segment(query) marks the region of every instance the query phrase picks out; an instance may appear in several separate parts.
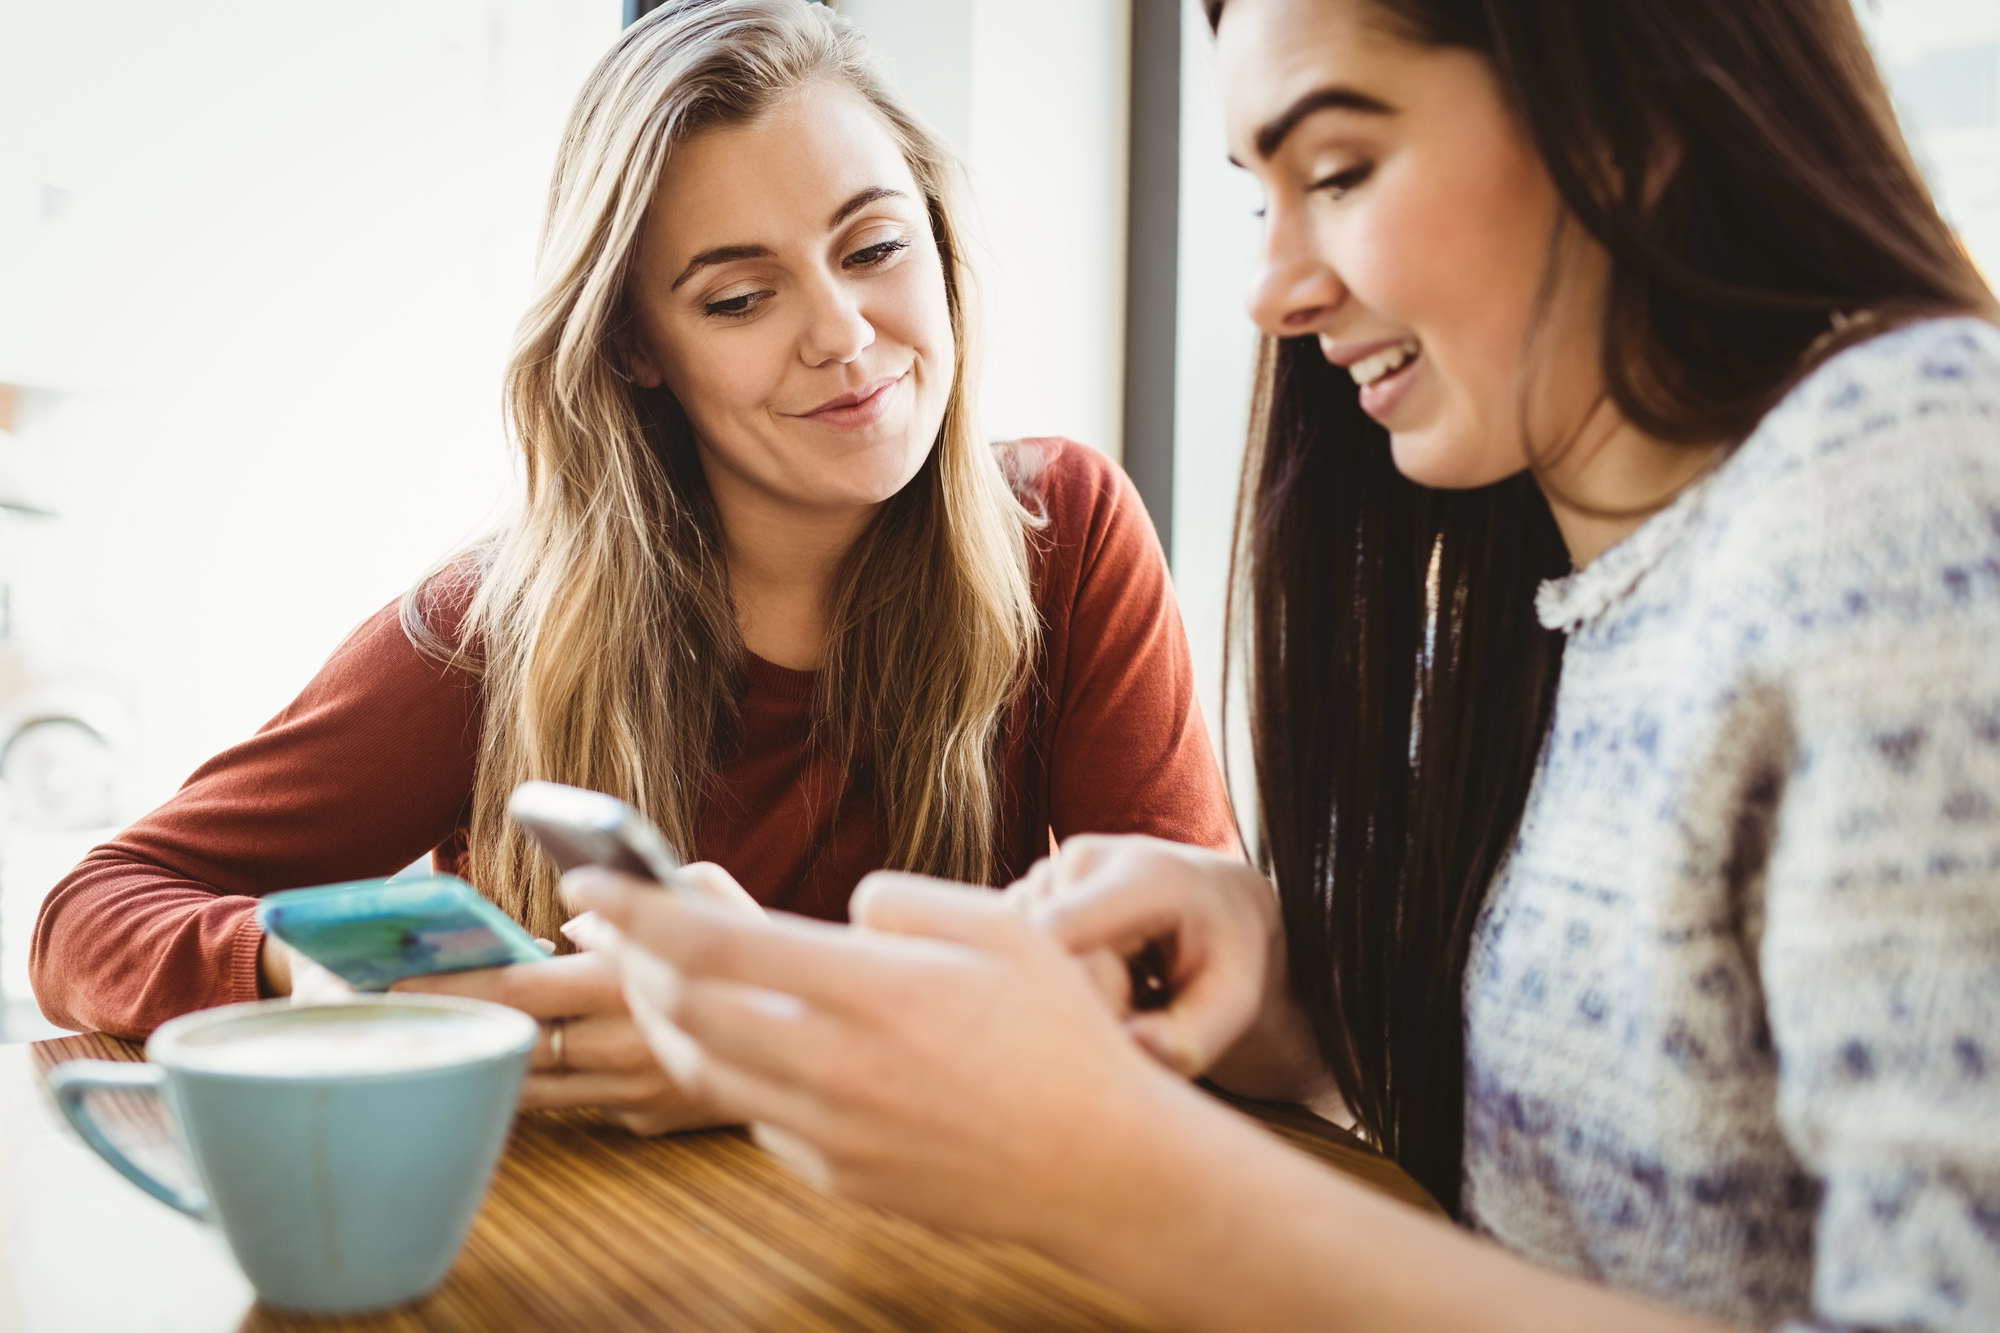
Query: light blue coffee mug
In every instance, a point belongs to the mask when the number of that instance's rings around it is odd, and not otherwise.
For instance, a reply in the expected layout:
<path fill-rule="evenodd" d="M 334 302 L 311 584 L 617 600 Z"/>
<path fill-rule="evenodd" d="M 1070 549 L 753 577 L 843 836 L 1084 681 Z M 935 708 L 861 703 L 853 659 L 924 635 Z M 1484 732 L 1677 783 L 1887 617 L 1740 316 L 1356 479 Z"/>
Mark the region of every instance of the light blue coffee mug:
<path fill-rule="evenodd" d="M 442 1281 L 464 1241 L 505 1142 L 538 1030 L 535 1020 L 511 1008 L 456 997 L 373 995 L 348 1003 L 301 1007 L 280 999 L 192 1013 L 161 1026 L 147 1043 L 148 1064 L 74 1060 L 52 1069 L 48 1083 L 63 1114 L 97 1152 L 142 1189 L 181 1211 L 219 1224 L 252 1286 L 273 1306 L 304 1312 L 356 1312 L 398 1305 L 422 1296 Z M 104 1134 L 84 1099 L 95 1089 L 152 1090 L 165 1099 L 201 1189 L 179 1190 L 142 1170 Z"/>

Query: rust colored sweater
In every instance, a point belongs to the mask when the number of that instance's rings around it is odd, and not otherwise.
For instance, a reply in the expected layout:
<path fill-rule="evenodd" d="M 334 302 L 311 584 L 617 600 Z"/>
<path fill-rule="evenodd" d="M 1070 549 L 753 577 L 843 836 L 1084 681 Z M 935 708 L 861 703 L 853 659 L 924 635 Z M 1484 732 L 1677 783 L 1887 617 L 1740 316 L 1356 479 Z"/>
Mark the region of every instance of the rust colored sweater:
<path fill-rule="evenodd" d="M 269 891 L 392 874 L 429 850 L 440 869 L 459 868 L 483 714 L 479 682 L 417 653 L 391 605 L 368 620 L 334 654 L 297 699 L 254 736 L 205 763 L 170 801 L 94 851 L 49 894 L 37 922 L 30 965 L 40 1007 L 56 1024 L 137 1038 L 185 1011 L 259 997 L 256 896 Z M 1007 721 L 997 883 L 1017 878 L 1057 838 L 1081 832 L 1140 832 L 1218 848 L 1236 845 L 1223 786 L 1196 703 L 1186 641 L 1153 528 L 1130 481 L 1100 453 L 1062 440 L 1018 445 L 1049 524 L 1035 537 L 1034 588 L 1045 631 L 1035 680 Z M 694 853 L 724 866 L 765 905 L 840 920 L 857 880 L 882 864 L 883 831 L 863 773 L 837 809 L 813 794 L 835 791 L 828 755 L 810 744 L 812 675 L 751 659 L 740 754 L 723 769 Z"/>

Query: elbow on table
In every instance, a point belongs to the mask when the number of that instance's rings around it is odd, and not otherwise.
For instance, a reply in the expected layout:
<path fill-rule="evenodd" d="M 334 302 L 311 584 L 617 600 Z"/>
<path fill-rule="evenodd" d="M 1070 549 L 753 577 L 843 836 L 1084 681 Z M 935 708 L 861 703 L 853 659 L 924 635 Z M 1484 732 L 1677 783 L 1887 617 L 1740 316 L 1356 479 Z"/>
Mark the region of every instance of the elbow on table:
<path fill-rule="evenodd" d="M 116 910 L 120 892 L 104 880 L 110 868 L 87 858 L 49 892 L 38 913 L 29 950 L 29 981 L 44 1018 L 55 1025 L 77 1031 L 96 1031 L 140 1041 L 162 1022 L 196 1007 L 174 997 L 172 961 L 143 941 L 149 932 L 127 912 Z"/>

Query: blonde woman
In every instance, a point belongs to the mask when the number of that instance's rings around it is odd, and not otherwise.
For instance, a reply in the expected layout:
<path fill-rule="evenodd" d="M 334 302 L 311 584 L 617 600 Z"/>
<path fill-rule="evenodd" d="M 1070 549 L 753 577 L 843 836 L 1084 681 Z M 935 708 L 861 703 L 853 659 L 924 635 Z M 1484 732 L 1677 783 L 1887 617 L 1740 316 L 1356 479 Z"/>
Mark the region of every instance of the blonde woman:
<path fill-rule="evenodd" d="M 680 0 L 627 31 L 588 81 L 570 118 L 551 191 L 534 304 L 522 323 L 506 391 L 525 465 L 526 505 L 511 526 L 363 624 L 294 703 L 254 737 L 204 765 L 174 799 L 89 856 L 47 899 L 33 945 L 36 995 L 55 1022 L 138 1037 L 178 1012 L 289 991 L 288 959 L 255 926 L 256 894 L 391 873 L 429 850 L 542 937 L 559 939 L 566 918 L 552 870 L 505 819 L 504 799 L 521 780 L 545 778 L 613 792 L 641 807 L 726 896 L 740 883 L 762 905 L 838 920 L 860 876 L 883 866 L 1004 885 L 1070 832 L 1133 831 L 1229 848 L 1233 824 L 1193 696 L 1186 648 L 1158 546 L 1130 483 L 1092 451 L 1056 440 L 991 448 L 974 433 L 964 264 L 946 151 L 878 82 L 845 22 L 799 0 Z M 526 1105 L 602 1105 L 637 1131 L 659 1131 L 706 1120 L 652 1061 L 603 960 L 588 953 L 419 984 L 503 1000 L 549 1021 Z"/>

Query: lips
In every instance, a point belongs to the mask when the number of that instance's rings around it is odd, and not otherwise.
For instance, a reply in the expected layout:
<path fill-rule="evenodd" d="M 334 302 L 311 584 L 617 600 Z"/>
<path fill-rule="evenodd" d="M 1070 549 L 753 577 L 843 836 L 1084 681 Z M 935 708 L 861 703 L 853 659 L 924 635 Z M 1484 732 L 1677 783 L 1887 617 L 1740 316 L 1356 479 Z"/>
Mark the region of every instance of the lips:
<path fill-rule="evenodd" d="M 903 379 L 903 375 L 885 377 L 863 385 L 833 398 L 806 412 L 797 415 L 809 418 L 817 418 L 828 414 L 851 410 L 872 403 Z"/>
<path fill-rule="evenodd" d="M 1336 344 L 1321 336 L 1322 354 L 1329 363 L 1347 369 L 1359 390 L 1359 404 L 1363 410 L 1388 426 L 1391 415 L 1408 394 L 1413 383 L 1422 379 L 1425 362 L 1421 340 L 1411 337 L 1356 343 Z"/>

